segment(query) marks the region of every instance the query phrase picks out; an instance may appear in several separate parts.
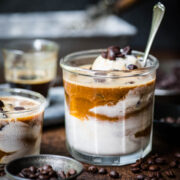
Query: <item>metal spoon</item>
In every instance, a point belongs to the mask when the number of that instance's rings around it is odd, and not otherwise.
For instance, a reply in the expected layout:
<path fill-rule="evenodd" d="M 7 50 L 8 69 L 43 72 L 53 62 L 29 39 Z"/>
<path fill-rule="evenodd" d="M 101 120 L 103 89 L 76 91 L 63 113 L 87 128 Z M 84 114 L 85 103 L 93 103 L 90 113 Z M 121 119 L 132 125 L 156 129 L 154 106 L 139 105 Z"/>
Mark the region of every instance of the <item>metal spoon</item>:
<path fill-rule="evenodd" d="M 153 16 L 152 20 L 151 29 L 147 45 L 145 51 L 143 60 L 144 64 L 144 68 L 146 66 L 147 62 L 147 58 L 149 54 L 150 49 L 152 45 L 152 43 L 154 39 L 158 29 L 163 18 L 165 11 L 165 6 L 161 3 L 159 2 L 154 6 L 153 11 Z"/>

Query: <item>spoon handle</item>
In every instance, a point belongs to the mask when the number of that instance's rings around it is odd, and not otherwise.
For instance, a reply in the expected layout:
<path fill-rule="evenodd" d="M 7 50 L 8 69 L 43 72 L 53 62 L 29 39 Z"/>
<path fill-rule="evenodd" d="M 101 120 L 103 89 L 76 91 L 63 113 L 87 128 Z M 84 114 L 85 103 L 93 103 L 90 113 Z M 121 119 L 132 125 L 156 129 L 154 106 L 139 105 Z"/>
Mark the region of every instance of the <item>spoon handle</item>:
<path fill-rule="evenodd" d="M 153 15 L 151 28 L 149 37 L 148 42 L 146 47 L 144 56 L 143 60 L 144 62 L 144 66 L 146 66 L 147 60 L 148 55 L 154 39 L 158 29 L 163 18 L 165 11 L 165 6 L 161 3 L 159 2 L 154 6 L 153 11 Z"/>

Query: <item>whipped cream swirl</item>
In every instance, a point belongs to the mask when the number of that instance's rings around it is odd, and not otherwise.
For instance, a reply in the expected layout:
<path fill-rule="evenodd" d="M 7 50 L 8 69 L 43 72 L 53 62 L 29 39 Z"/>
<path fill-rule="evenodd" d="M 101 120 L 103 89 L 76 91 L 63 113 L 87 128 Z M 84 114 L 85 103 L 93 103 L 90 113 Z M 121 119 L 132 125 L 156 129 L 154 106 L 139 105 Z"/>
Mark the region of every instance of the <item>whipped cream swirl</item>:
<path fill-rule="evenodd" d="M 119 49 L 121 48 L 114 46 L 112 46 L 106 49 L 108 50 L 104 52 L 102 52 L 102 54 L 97 57 L 92 65 L 92 70 L 99 70 L 103 71 L 110 70 L 131 70 L 141 68 L 143 67 L 142 60 L 142 58 L 138 57 L 134 56 L 136 55 L 131 54 L 131 48 L 128 46 L 122 49 Z"/>

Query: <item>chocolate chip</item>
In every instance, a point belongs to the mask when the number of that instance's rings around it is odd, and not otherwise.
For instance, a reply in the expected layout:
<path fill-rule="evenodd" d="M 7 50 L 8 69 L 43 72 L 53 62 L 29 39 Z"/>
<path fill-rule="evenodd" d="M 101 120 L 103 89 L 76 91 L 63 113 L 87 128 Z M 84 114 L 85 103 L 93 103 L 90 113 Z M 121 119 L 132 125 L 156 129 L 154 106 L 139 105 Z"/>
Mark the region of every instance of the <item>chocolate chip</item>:
<path fill-rule="evenodd" d="M 131 171 L 134 173 L 136 173 L 140 172 L 140 168 L 136 167 L 132 168 L 131 167 Z"/>
<path fill-rule="evenodd" d="M 150 171 L 158 171 L 160 169 L 159 166 L 158 166 L 154 164 L 155 165 L 150 165 L 149 168 Z"/>
<path fill-rule="evenodd" d="M 20 106 L 16 106 L 18 107 L 14 107 L 14 110 L 18 111 L 25 110 L 25 108 Z"/>
<path fill-rule="evenodd" d="M 134 70 L 138 68 L 137 66 L 133 64 L 130 64 L 126 67 L 130 70 Z"/>
<path fill-rule="evenodd" d="M 139 174 L 136 176 L 137 180 L 144 180 L 145 176 L 143 174 Z"/>
<path fill-rule="evenodd" d="M 98 171 L 99 174 L 107 174 L 107 170 L 104 168 L 100 168 Z"/>
<path fill-rule="evenodd" d="M 166 162 L 164 158 L 160 157 L 157 157 L 155 160 L 156 163 L 159 164 L 165 164 L 165 162 Z"/>
<path fill-rule="evenodd" d="M 171 178 L 175 177 L 175 174 L 173 170 L 169 169 L 164 172 L 167 176 Z"/>
<path fill-rule="evenodd" d="M 114 171 L 110 171 L 109 176 L 113 178 L 119 178 L 120 177 L 118 172 Z"/>
<path fill-rule="evenodd" d="M 98 172 L 98 171 L 97 167 L 93 166 L 91 166 L 88 168 L 88 172 L 89 172 L 94 174 Z"/>
<path fill-rule="evenodd" d="M 106 59 L 107 57 L 107 52 L 105 51 L 101 53 L 101 56 Z"/>
<path fill-rule="evenodd" d="M 0 100 L 0 107 L 4 107 L 4 104 L 2 100 Z"/>
<path fill-rule="evenodd" d="M 178 164 L 176 160 L 174 160 L 170 162 L 169 165 L 171 168 L 176 168 Z"/>

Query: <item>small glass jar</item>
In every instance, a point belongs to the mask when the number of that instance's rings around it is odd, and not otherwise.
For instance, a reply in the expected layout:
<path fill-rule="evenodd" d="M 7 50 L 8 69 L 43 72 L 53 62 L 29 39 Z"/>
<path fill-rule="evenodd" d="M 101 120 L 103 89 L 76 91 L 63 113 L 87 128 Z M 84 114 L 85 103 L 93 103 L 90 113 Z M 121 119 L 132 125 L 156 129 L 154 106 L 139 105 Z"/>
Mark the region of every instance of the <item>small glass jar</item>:
<path fill-rule="evenodd" d="M 40 39 L 36 39 L 34 40 L 15 40 L 5 45 L 2 51 L 3 52 L 4 66 L 5 80 L 9 84 L 11 88 L 21 88 L 34 91 L 41 93 L 44 97 L 48 98 L 49 89 L 54 83 L 56 77 L 57 71 L 57 63 L 59 47 L 58 44 L 52 41 Z"/>
<path fill-rule="evenodd" d="M 5 164 L 12 160 L 16 158 L 22 157 L 26 155 L 35 155 L 40 153 L 40 147 L 42 131 L 43 118 L 44 114 L 44 110 L 46 102 L 45 98 L 40 94 L 32 91 L 20 89 L 14 89 L 0 88 L 0 164 Z"/>
<path fill-rule="evenodd" d="M 91 70 L 91 66 L 94 60 L 100 55 L 103 50 L 99 49 L 100 50 L 92 50 L 73 53 L 62 59 L 60 64 L 63 69 L 63 76 L 65 95 L 65 115 L 67 148 L 73 157 L 81 161 L 92 164 L 101 165 L 110 165 L 112 166 L 123 165 L 135 162 L 137 159 L 145 157 L 151 150 L 152 146 L 153 112 L 154 104 L 154 94 L 156 74 L 156 70 L 158 67 L 158 60 L 149 54 L 148 61 L 149 67 L 133 70 L 109 71 L 97 71 Z M 136 56 L 143 57 L 143 53 L 136 51 L 131 52 Z"/>

